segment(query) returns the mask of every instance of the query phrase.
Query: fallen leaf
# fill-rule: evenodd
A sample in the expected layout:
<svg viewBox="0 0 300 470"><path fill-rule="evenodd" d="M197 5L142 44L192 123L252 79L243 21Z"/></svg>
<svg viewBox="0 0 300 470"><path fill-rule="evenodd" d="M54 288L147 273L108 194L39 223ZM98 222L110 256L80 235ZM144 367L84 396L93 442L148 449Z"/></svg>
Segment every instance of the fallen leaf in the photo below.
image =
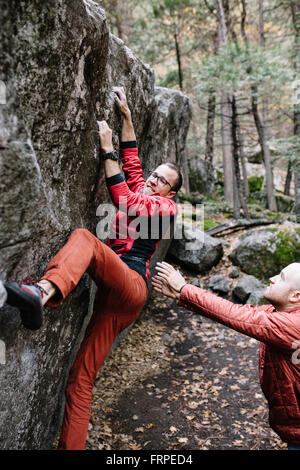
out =
<svg viewBox="0 0 300 470"><path fill-rule="evenodd" d="M129 449L134 450L141 450L142 448L140 444L135 443L131 443L130 445L129 443Z"/></svg>
<svg viewBox="0 0 300 470"><path fill-rule="evenodd" d="M143 427L139 427L135 429L135 432L144 432L144 428Z"/></svg>
<svg viewBox="0 0 300 470"><path fill-rule="evenodd" d="M191 416L187 415L186 418L188 421L191 421L195 419L195 416L193 415Z"/></svg>
<svg viewBox="0 0 300 470"><path fill-rule="evenodd" d="M199 405L198 406L198 402L193 401L189 403L188 406L188 407L192 409L196 409Z"/></svg>
<svg viewBox="0 0 300 470"><path fill-rule="evenodd" d="M187 443L188 442L188 438L180 438L179 437L178 442L183 443Z"/></svg>
<svg viewBox="0 0 300 470"><path fill-rule="evenodd" d="M240 390L240 388L236 383L235 385L231 385L229 388L234 391L239 390Z"/></svg>

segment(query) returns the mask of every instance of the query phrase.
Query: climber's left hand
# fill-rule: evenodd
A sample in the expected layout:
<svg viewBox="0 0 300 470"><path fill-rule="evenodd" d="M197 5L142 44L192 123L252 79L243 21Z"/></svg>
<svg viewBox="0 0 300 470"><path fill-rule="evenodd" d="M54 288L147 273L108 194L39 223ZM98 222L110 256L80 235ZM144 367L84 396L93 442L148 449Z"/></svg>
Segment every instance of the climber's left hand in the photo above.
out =
<svg viewBox="0 0 300 470"><path fill-rule="evenodd" d="M113 151L112 136L112 131L109 127L106 121L97 121L98 127L99 127L100 145L104 153L109 153Z"/></svg>

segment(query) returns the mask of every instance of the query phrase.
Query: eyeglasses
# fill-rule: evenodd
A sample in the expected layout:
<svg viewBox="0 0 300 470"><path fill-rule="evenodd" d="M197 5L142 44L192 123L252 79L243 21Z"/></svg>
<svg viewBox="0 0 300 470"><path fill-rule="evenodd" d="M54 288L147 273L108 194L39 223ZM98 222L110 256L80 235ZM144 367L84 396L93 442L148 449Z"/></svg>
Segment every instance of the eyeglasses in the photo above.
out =
<svg viewBox="0 0 300 470"><path fill-rule="evenodd" d="M163 187L161 186L169 185L172 190L172 185L162 176L158 175L155 171L151 171L149 177L154 178L152 179L157 179L157 185Z"/></svg>

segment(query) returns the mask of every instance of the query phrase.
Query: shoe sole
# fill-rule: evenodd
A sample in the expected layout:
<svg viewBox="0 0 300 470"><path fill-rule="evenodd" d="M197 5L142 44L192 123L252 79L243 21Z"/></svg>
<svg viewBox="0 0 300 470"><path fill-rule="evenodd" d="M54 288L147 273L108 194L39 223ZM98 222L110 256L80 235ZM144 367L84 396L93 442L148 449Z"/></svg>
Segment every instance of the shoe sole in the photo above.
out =
<svg viewBox="0 0 300 470"><path fill-rule="evenodd" d="M19 309L23 326L28 329L33 330L39 329L42 325L43 315L42 304L39 298L21 289L19 285L14 282L9 283L5 283L4 286L7 292L7 300L6 302L10 305Z"/></svg>

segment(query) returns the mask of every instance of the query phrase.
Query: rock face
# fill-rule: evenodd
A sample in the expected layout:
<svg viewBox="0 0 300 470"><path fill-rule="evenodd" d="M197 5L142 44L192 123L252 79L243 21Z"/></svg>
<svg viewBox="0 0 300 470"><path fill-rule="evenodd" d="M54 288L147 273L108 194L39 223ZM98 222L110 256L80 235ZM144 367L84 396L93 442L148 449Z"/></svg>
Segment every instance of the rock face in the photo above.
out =
<svg viewBox="0 0 300 470"><path fill-rule="evenodd" d="M7 293L4 287L2 282L0 280L0 308L4 305L7 299Z"/></svg>
<svg viewBox="0 0 300 470"><path fill-rule="evenodd" d="M199 156L188 161L189 171L189 175L190 191L196 191L202 194L211 194L214 189L214 175L210 173L212 172L205 160Z"/></svg>
<svg viewBox="0 0 300 470"><path fill-rule="evenodd" d="M0 82L5 84L5 103L0 105L0 235L0 280L20 280L28 276L37 279L42 275L49 260L61 248L74 228L85 227L95 233L97 205L109 201L99 154L98 137L96 120L106 119L113 130L114 142L117 148L121 123L119 114L113 105L112 85L124 86L130 106L143 165L147 168L170 158L181 165L184 160L184 147L191 111L188 99L179 92L154 88L154 72L145 65L117 38L109 34L104 11L91 0L55 0L48 2L0 0L1 32ZM6 363L0 366L1 397L0 402L0 449L38 449L49 448L58 429L61 416L65 382L91 312L90 281L84 276L77 287L58 309L46 308L43 328L37 332L30 332L21 326L18 311L5 305L0 311L0 340L6 345Z"/></svg>
<svg viewBox="0 0 300 470"><path fill-rule="evenodd" d="M248 298L246 304L257 305L261 305L270 303L264 298L264 293L266 289L266 286L262 287L264 288L257 289L252 292Z"/></svg>
<svg viewBox="0 0 300 470"><path fill-rule="evenodd" d="M186 224L185 224L182 231L180 230L177 231L177 237L182 232L182 238L174 238L169 249L168 254L179 263L198 273L203 274L207 273L209 270L219 262L223 255L223 245L221 241L212 237L205 233Z"/></svg>
<svg viewBox="0 0 300 470"><path fill-rule="evenodd" d="M251 231L241 238L235 248L229 256L230 260L235 264L241 267L244 272L251 274L260 279L265 279L275 275L283 268L289 264L300 261L300 224L285 223L280 229L272 228L261 230L257 230Z"/></svg>
<svg viewBox="0 0 300 470"><path fill-rule="evenodd" d="M243 276L241 280L237 284L233 290L233 296L238 299L241 303L245 303L251 295L253 300L256 298L255 295L257 296L258 292L260 293L266 289L266 286L260 281L252 275Z"/></svg>
<svg viewBox="0 0 300 470"><path fill-rule="evenodd" d="M235 279L239 277L240 275L239 269L235 266L234 266L229 274L229 277L233 279Z"/></svg>
<svg viewBox="0 0 300 470"><path fill-rule="evenodd" d="M208 282L207 287L215 292L222 294L226 294L232 289L228 280L225 276L220 274L217 274L210 277Z"/></svg>

